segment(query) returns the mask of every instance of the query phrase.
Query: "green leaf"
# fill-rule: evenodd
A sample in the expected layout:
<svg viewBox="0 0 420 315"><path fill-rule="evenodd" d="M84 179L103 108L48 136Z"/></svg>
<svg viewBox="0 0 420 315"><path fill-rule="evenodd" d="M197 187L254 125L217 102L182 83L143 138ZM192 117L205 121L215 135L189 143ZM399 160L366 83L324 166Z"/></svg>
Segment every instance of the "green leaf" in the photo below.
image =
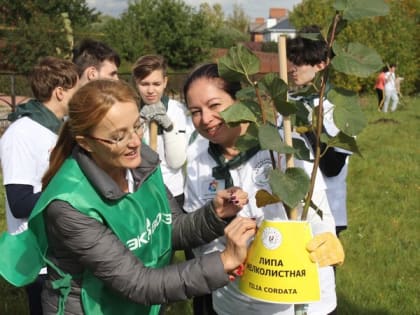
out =
<svg viewBox="0 0 420 315"><path fill-rule="evenodd" d="M324 39L320 33L300 33L300 36L303 38L308 39L314 41L324 40Z"/></svg>
<svg viewBox="0 0 420 315"><path fill-rule="evenodd" d="M256 124L252 123L247 127L247 132L243 135L239 137L235 145L235 146L239 151L244 152L249 149L259 144L258 135L258 128Z"/></svg>
<svg viewBox="0 0 420 315"><path fill-rule="evenodd" d="M343 47L336 42L333 45L333 50L336 56L332 59L331 63L335 70L342 72L349 75L353 75L361 77L367 77L373 73L379 70L384 65L380 56L375 50L363 45L359 43L349 43L347 47Z"/></svg>
<svg viewBox="0 0 420 315"><path fill-rule="evenodd" d="M228 125L236 124L240 122L257 122L260 115L260 110L258 104L252 101L239 101L241 102L236 102L220 113L221 116Z"/></svg>
<svg viewBox="0 0 420 315"><path fill-rule="evenodd" d="M274 73L269 73L260 80L258 84L260 88L268 93L272 100L276 109L280 114L284 116L288 116L296 112L296 108L294 103L287 101L287 97L288 87L286 83L281 79L280 79L278 75Z"/></svg>
<svg viewBox="0 0 420 315"><path fill-rule="evenodd" d="M242 81L247 78L251 75L258 73L260 68L260 62L257 56L241 44L230 48L227 54L219 59L218 63L219 75L223 78L229 81Z"/></svg>
<svg viewBox="0 0 420 315"><path fill-rule="evenodd" d="M355 138L347 135L342 132L340 132L334 137L332 137L326 142L328 146L332 147L336 147L340 148L353 152L357 154L361 157L363 157L360 151L356 142Z"/></svg>
<svg viewBox="0 0 420 315"><path fill-rule="evenodd" d="M287 96L288 86L276 73L269 73L264 76L258 83L265 87L266 91L268 92L272 99L277 99L277 98L282 100L285 101L287 100Z"/></svg>
<svg viewBox="0 0 420 315"><path fill-rule="evenodd" d="M295 105L296 111L294 117L293 125L297 127L303 126L307 126L311 125L309 119L309 111L307 107L305 106L303 102L299 101L291 101L289 102L294 102L294 107Z"/></svg>
<svg viewBox="0 0 420 315"><path fill-rule="evenodd" d="M256 94L255 89L253 86L252 86L243 87L243 88L237 92L235 96L237 100L253 100L256 98Z"/></svg>
<svg viewBox="0 0 420 315"><path fill-rule="evenodd" d="M275 103L275 106L277 110L280 114L284 116L288 116L293 114L296 113L297 109L294 102L289 102L279 101Z"/></svg>
<svg viewBox="0 0 420 315"><path fill-rule="evenodd" d="M384 0L336 0L334 7L336 10L343 11L343 18L349 21L353 21L359 19L367 17L382 16L386 16L389 12L389 7Z"/></svg>
<svg viewBox="0 0 420 315"><path fill-rule="evenodd" d="M359 103L359 99L356 93L340 88L334 88L329 91L327 98L334 106L333 118L335 123L339 130L351 137L352 137L360 133L365 127L367 123L366 117L362 111Z"/></svg>
<svg viewBox="0 0 420 315"><path fill-rule="evenodd" d="M264 124L259 126L258 135L259 142L262 149L272 150L281 153L287 153L292 154L295 150L291 147L283 143L278 130L276 127L270 124Z"/></svg>
<svg viewBox="0 0 420 315"><path fill-rule="evenodd" d="M302 168L288 168L284 173L278 169L272 170L269 174L269 182L271 187L274 194L278 197L288 206L292 208L296 207L299 202L303 200L309 188L310 180L308 176Z"/></svg>
<svg viewBox="0 0 420 315"><path fill-rule="evenodd" d="M312 159L310 157L310 152L304 141L300 139L292 138L293 147L295 150L295 155L297 159L308 161L312 161Z"/></svg>

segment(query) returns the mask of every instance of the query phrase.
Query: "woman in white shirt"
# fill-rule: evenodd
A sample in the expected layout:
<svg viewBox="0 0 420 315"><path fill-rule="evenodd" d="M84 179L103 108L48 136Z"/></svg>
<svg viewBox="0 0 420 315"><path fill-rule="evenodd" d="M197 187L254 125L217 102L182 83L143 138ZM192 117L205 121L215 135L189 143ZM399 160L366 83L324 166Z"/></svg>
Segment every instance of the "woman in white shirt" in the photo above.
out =
<svg viewBox="0 0 420 315"><path fill-rule="evenodd" d="M235 93L241 89L239 82L228 82L219 77L217 64L205 64L195 69L189 76L184 87L184 92L188 109L191 113L193 125L202 137L208 139L208 150L203 150L192 160L188 160L184 210L188 212L193 211L196 206L204 203L213 196L220 189L224 189L232 185L238 186L249 193L250 203L237 215L254 218L259 222L263 219L288 220L284 207L279 203L267 206L263 209L256 206L255 195L257 190L262 189L271 190L266 179L267 171L272 166L269 152L258 147L252 148L245 152L238 151L235 145L240 135L246 132L248 124L242 123L234 127L229 127L220 116L220 112L235 104ZM243 315L272 314L294 314L293 305L289 304L273 304L256 300L243 295L239 290L236 281L212 293L214 311L220 315L239 314ZM308 218L314 234L330 233L335 240L335 223L329 207L322 176L317 176L318 181L315 188L313 202L323 209L323 220L311 208ZM327 266L320 269L321 293L321 301L310 306L308 314L327 314L336 308L336 300L333 267ZM220 238L208 244L194 249L196 255L224 249L225 240ZM311 163L297 160L296 165L301 166L305 169L311 169ZM337 245L337 252L342 250L341 245Z"/></svg>

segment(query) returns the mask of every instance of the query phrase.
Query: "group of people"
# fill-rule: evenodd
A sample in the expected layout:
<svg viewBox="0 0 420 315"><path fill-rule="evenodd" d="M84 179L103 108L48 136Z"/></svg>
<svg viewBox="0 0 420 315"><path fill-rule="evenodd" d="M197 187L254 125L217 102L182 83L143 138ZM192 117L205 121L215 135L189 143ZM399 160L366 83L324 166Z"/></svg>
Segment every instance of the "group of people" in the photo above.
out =
<svg viewBox="0 0 420 315"><path fill-rule="evenodd" d="M389 105L392 100L390 111L393 112L397 110L399 100L400 88L400 83L403 78L399 77L396 77L396 64L391 64L388 66L384 67L378 75L376 79L375 86L375 90L377 94L378 104L378 111L383 111L381 112L387 113L389 109Z"/></svg>
<svg viewBox="0 0 420 315"><path fill-rule="evenodd" d="M44 58L33 70L31 81L34 99L16 110L9 117L13 121L0 140L0 154L6 197L6 207L9 235L2 235L0 249L7 250L5 244L11 237L25 233L35 242L41 259L26 262L41 274L36 278L18 279L26 285L32 314L161 314L161 304L194 298L194 314L295 314L292 304L276 304L253 300L238 291L238 281L249 245L262 219L287 220L286 211L280 202L263 208L256 207L255 192L262 188L269 190L266 180L256 180L255 172L271 165L270 153L256 146L245 152L239 152L235 145L239 137L247 131L248 122L232 127L225 123L219 112L235 105L236 94L241 88L240 82L229 82L220 77L217 63L208 63L197 66L188 76L184 85L185 105L163 95L168 81L166 60L161 56L151 55L139 57L132 69L134 87L118 79L119 56L113 49L100 42L85 39L74 52L73 62L51 57ZM329 147L322 158L313 196L314 203L323 210L322 218L311 208L308 217L314 236L307 254L319 265L321 298L319 302L309 303L308 314L333 314L337 305L333 267L344 261L344 253L336 234L347 226L345 204L345 182L349 152ZM317 73L325 68L328 53L326 44L321 40L315 44L303 36L288 40L288 68L295 85L309 85ZM173 250L193 250L192 258L180 263L171 264ZM330 109L324 120L326 132L333 137L338 131L331 119L334 105L329 103ZM311 151L316 144L313 134L307 133L302 137ZM312 162L296 160L296 164L311 172ZM31 242L21 242L21 252L32 251ZM8 281L15 276L0 267L0 272ZM314 96L307 106L312 111L319 100ZM153 137L157 138L156 148L151 148ZM154 123L158 127L155 136L151 127ZM11 266L21 264L18 256Z"/></svg>

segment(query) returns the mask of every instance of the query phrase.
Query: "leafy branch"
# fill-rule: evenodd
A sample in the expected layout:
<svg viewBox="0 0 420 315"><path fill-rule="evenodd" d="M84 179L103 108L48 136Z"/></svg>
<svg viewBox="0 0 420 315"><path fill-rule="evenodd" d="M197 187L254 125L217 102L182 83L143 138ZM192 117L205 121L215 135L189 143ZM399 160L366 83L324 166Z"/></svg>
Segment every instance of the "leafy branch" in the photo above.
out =
<svg viewBox="0 0 420 315"><path fill-rule="evenodd" d="M336 42L337 35L351 22L361 18L384 15L388 13L388 7L383 0L373 0L368 3L364 0L337 0L334 5L336 11L327 33L328 56L325 68L312 85L295 91L297 96L315 95L320 100L309 120L308 110L302 101L289 101L288 96L288 84L275 73L266 74L260 80L253 80L260 68L259 59L241 44L231 48L226 56L219 59L219 74L228 81L240 81L244 84L242 90L238 92L236 105L230 107L221 113L226 123L233 125L243 122L249 122L247 133L241 137L236 144L239 150L244 151L257 144L263 149L269 150L273 168L268 175L271 192L259 191L256 196L258 208L273 203L282 202L286 210L293 209L304 201L302 220L306 219L309 207L316 207L311 201L321 154L320 143L324 143L327 147L337 147L360 154L355 138L365 127L366 120L360 108L356 93L341 88L329 87L328 81L331 68L344 74L365 77L381 68L383 63L379 55L372 49L357 43L350 43L344 47ZM309 151L301 139L294 138L292 145L286 143L278 131L281 121L280 117L293 117L293 130L300 132L311 130L315 131L316 144L313 161L310 157ZM313 162L313 168L310 179L302 168L288 166L284 172L280 168L280 159L275 164L274 153L292 155L302 160L309 160ZM333 119L339 131L333 138L323 131L324 109L324 99L334 104ZM312 40L320 40L315 36ZM310 40L312 35L308 33Z"/></svg>

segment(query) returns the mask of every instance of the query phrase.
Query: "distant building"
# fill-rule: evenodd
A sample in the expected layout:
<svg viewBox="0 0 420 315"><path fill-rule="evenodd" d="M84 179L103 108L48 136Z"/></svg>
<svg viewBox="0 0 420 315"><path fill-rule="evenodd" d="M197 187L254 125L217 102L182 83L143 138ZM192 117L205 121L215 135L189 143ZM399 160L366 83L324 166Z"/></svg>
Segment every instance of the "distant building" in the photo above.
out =
<svg viewBox="0 0 420 315"><path fill-rule="evenodd" d="M284 34L290 37L296 37L296 30L289 21L288 10L284 8L270 8L269 13L269 17L266 19L262 17L255 18L255 21L250 23L248 30L251 36L251 42L242 43L257 56L260 62L260 66L259 73L262 74L279 72L279 58L277 52L263 52L262 50L265 43L270 42L278 42L278 36ZM215 60L216 60L227 53L227 49L216 49L214 56Z"/></svg>
<svg viewBox="0 0 420 315"><path fill-rule="evenodd" d="M278 35L286 35L290 37L296 37L296 30L289 20L288 14L288 10L284 8L270 8L269 13L269 17L266 21L265 18L261 17L256 18L254 22L250 23L249 28L249 32L251 36L251 41L256 42L278 42Z"/></svg>
<svg viewBox="0 0 420 315"><path fill-rule="evenodd" d="M296 29L292 26L288 17L285 17L277 21L277 23L273 26L265 29L263 33L264 38L264 42L268 42L272 41L277 42L280 35L285 35L292 38L296 36Z"/></svg>
<svg viewBox="0 0 420 315"><path fill-rule="evenodd" d="M249 26L249 32L251 36L251 41L254 42L263 42L264 40L264 31L266 28L266 23L264 18L263 17L259 17L255 19L255 22L251 22Z"/></svg>

